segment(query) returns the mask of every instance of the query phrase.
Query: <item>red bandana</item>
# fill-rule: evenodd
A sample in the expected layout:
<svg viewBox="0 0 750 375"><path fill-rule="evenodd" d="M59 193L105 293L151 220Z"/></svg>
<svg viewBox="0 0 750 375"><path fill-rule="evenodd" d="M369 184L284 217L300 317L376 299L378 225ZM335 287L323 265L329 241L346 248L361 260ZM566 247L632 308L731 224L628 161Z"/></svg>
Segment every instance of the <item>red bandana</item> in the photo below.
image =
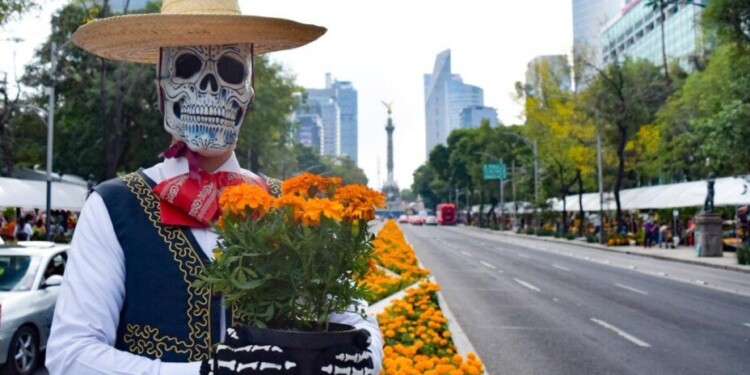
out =
<svg viewBox="0 0 750 375"><path fill-rule="evenodd" d="M269 190L268 186L263 180L256 176L251 176L230 172L217 172L212 174L198 169L196 165L190 163L190 172L163 181L155 186L154 191L160 200L161 223L167 225L171 225L204 228L209 226L211 222L217 219L221 214L218 203L218 198L224 187L245 183L256 184ZM165 157L177 157L192 153L187 147L176 146L178 142L165 152ZM188 160L194 159L194 155L188 155ZM175 152L176 147L180 149Z"/></svg>

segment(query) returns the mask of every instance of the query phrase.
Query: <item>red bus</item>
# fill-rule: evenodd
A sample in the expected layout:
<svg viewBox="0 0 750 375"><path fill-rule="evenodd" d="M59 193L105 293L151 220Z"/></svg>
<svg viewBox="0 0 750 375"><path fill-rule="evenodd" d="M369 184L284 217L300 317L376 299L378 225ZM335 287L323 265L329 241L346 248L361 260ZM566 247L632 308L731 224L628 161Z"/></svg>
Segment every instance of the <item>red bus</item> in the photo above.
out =
<svg viewBox="0 0 750 375"><path fill-rule="evenodd" d="M437 221L439 225L455 225L457 217L456 216L456 209L454 204L450 203L444 203L438 205L436 211Z"/></svg>

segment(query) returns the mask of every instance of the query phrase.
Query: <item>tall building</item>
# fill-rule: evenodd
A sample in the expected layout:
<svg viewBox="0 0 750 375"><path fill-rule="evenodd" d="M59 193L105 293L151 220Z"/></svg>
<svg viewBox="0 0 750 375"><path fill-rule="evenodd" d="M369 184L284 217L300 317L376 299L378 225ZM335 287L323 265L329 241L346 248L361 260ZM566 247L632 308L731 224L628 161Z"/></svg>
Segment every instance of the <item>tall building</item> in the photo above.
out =
<svg viewBox="0 0 750 375"><path fill-rule="evenodd" d="M638 0L633 0L616 16L604 27L601 38L603 59L605 63L627 56L637 59L646 59L657 65L663 65L661 30L661 13L648 6L648 1ZM691 69L691 58L696 55L702 55L700 21L703 7L685 2L679 2L668 7L665 11L664 29L666 53L669 60L677 60L684 69Z"/></svg>
<svg viewBox="0 0 750 375"><path fill-rule="evenodd" d="M573 24L574 50L578 53L583 53L590 58L597 64L601 63L601 30L609 21L619 13L626 1L622 0L572 0L573 14Z"/></svg>
<svg viewBox="0 0 750 375"><path fill-rule="evenodd" d="M567 55L547 55L536 57L529 62L527 66L526 77L526 94L529 96L540 97L544 94L542 83L545 76L549 79L554 79L560 91L570 91L572 87L571 67L569 63Z"/></svg>
<svg viewBox="0 0 750 375"><path fill-rule="evenodd" d="M321 118L323 127L323 133L321 151L321 155L334 156L340 155L340 109L335 99L335 94L331 88L325 89L307 89L307 101L308 105L316 105L319 110L319 114Z"/></svg>
<svg viewBox="0 0 750 375"><path fill-rule="evenodd" d="M322 112L319 102L304 103L301 95L297 94L296 97L298 102L295 110L291 117L292 122L297 124L294 130L294 138L297 142L315 149L321 154L323 150L324 128L321 114Z"/></svg>
<svg viewBox="0 0 750 375"><path fill-rule="evenodd" d="M476 128L480 126L483 120L488 120L490 127L496 127L501 124L498 118L497 111L495 108L482 106L472 106L464 108L461 112L461 128Z"/></svg>
<svg viewBox="0 0 750 375"><path fill-rule="evenodd" d="M483 90L476 86L465 84L459 75L451 73L451 59L450 48L438 54L436 58L433 74L424 74L426 135L426 152L428 156L431 150L438 144L445 143L450 132L461 127L461 111L467 107L484 105Z"/></svg>
<svg viewBox="0 0 750 375"><path fill-rule="evenodd" d="M332 85L340 111L340 154L349 157L356 165L358 158L358 94L352 83L347 81L334 81Z"/></svg>
<svg viewBox="0 0 750 375"><path fill-rule="evenodd" d="M316 103L320 108L320 114L324 131L323 143L320 150L323 155L336 156L347 156L356 163L358 147L358 94L352 83L347 81L332 80L329 72L326 76L326 86L322 89L306 89L307 97L307 103Z"/></svg>

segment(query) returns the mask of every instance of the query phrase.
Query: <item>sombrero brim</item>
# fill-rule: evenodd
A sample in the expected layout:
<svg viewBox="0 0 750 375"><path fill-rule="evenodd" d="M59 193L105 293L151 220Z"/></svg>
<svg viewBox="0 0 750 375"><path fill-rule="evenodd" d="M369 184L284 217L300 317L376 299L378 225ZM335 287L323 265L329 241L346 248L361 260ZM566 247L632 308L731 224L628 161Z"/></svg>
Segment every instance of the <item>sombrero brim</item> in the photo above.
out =
<svg viewBox="0 0 750 375"><path fill-rule="evenodd" d="M314 41L326 32L325 28L284 19L254 16L234 15L163 14L149 14L127 15L95 20L78 28L72 38L73 42L80 47L101 57L114 60L154 64L158 61L160 47L192 45L218 45L244 43L253 43L255 55L276 51L295 48Z"/></svg>

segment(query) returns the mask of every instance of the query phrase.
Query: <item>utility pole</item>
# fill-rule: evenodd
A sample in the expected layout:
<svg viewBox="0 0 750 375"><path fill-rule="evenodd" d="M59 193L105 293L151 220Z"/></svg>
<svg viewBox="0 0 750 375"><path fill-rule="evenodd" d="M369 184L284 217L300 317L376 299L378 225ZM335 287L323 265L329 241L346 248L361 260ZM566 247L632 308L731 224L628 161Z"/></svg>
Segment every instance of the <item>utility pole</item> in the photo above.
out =
<svg viewBox="0 0 750 375"><path fill-rule="evenodd" d="M50 47L51 75L52 82L49 87L45 88L45 91L48 96L48 107L47 141L46 190L46 215L45 226L46 240L50 241L51 217L51 189L52 185L53 151L54 121L55 85L55 80L57 60L57 46L56 42L52 42Z"/></svg>
<svg viewBox="0 0 750 375"><path fill-rule="evenodd" d="M517 213L516 190L516 179L515 164L515 160L512 160L511 171L512 179L511 177L512 186L512 190L513 210L514 208L513 214L512 229L514 230L517 225Z"/></svg>
<svg viewBox="0 0 750 375"><path fill-rule="evenodd" d="M603 192L603 183L602 160L601 133L602 132L597 132L597 142L598 164L598 178L600 207L599 208L599 244L605 244L604 226L604 222L603 205L604 201Z"/></svg>

